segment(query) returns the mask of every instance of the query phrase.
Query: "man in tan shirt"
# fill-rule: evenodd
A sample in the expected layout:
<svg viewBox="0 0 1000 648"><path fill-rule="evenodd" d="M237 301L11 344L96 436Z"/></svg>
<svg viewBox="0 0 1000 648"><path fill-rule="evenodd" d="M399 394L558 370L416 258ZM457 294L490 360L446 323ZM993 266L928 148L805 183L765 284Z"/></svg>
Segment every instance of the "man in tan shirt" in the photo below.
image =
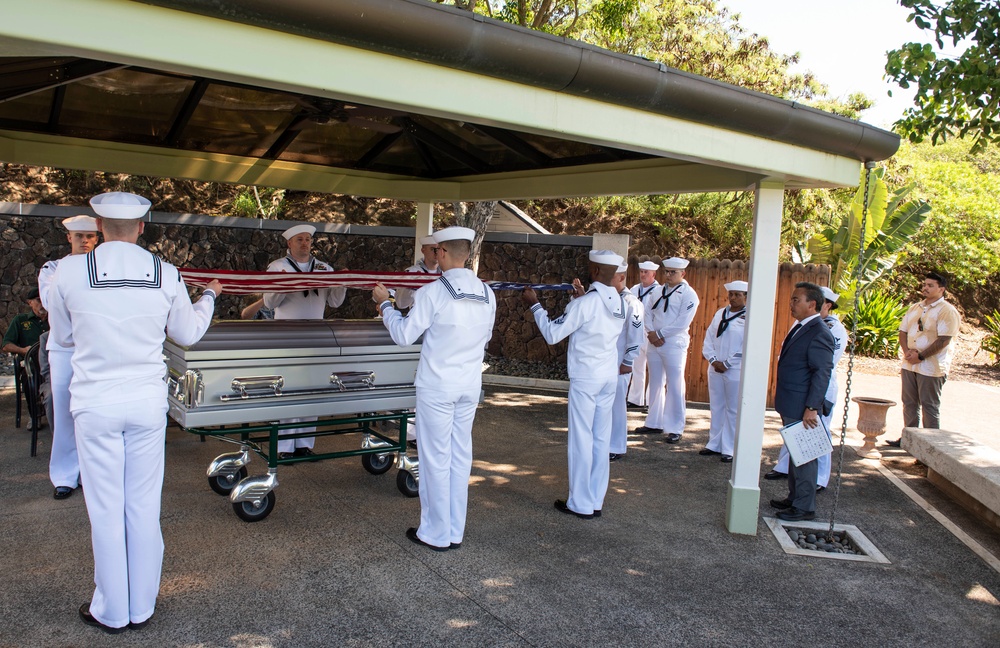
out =
<svg viewBox="0 0 1000 648"><path fill-rule="evenodd" d="M959 334L960 318L956 308L944 300L948 279L940 274L932 272L926 275L920 290L925 299L910 306L900 325L899 342L903 355L901 372L904 427L940 428L939 410L941 394L956 346L949 343ZM899 447L902 440L887 441L890 446Z"/></svg>

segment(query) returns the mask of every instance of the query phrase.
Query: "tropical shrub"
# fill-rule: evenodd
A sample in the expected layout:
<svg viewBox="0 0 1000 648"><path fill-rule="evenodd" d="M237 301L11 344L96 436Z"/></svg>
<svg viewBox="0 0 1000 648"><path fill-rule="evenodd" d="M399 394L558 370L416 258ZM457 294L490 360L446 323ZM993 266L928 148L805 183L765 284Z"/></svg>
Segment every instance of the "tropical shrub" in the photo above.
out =
<svg viewBox="0 0 1000 648"><path fill-rule="evenodd" d="M850 333L856 326L854 342L855 354L864 356L886 358L896 358L899 353L898 332L900 323L906 311L906 307L900 300L883 290L871 288L862 292L854 309L845 314L843 324Z"/></svg>
<svg viewBox="0 0 1000 648"><path fill-rule="evenodd" d="M992 314L988 315L984 318L984 322L985 326L989 332L981 342L979 350L984 351L990 354L994 365L1000 365L1000 311L994 310Z"/></svg>

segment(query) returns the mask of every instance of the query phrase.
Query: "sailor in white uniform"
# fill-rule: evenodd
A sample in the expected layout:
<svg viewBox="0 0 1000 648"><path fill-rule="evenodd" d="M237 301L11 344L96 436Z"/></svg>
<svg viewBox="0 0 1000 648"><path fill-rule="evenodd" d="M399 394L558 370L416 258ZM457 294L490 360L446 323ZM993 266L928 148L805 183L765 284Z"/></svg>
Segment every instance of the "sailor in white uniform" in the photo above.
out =
<svg viewBox="0 0 1000 648"><path fill-rule="evenodd" d="M84 494L91 523L96 587L92 600L78 609L83 622L113 633L144 625L153 614L160 584L163 550L160 520L167 400L162 350L165 334L184 346L198 342L210 324L216 296L222 292L220 283L212 281L197 304L192 304L178 270L136 245L150 201L132 194L116 192L97 195L90 201L105 242L88 254L63 257L48 295L52 333L57 345L73 349L70 408L73 415L80 465L86 484Z"/></svg>
<svg viewBox="0 0 1000 648"><path fill-rule="evenodd" d="M264 307L274 311L274 320L323 320L326 305L337 308L345 301L346 287L330 288L281 293L267 292L263 294ZM284 257L271 262L267 268L267 272L294 272L301 273L334 271L332 266L316 259L311 252L315 227L306 223L287 228L282 235L287 242L288 254ZM277 450L281 458L312 456L315 440L314 436L279 441ZM314 427L283 430L279 435L313 432ZM315 417L282 419L281 423L304 421L316 421Z"/></svg>
<svg viewBox="0 0 1000 648"><path fill-rule="evenodd" d="M647 299L652 303L645 302L644 321L648 331L649 407L644 426L636 429L636 433L663 433L667 443L678 443L684 431L686 410L686 394L685 371L690 338L689 328L696 314L699 301L697 294L684 279L685 269L690 263L684 259L673 257L662 262L666 270L665 283Z"/></svg>
<svg viewBox="0 0 1000 648"><path fill-rule="evenodd" d="M405 317L392 306L387 289L379 283L373 291L373 299L378 305L384 324L395 343L403 346L412 344L423 334L420 358L415 379L417 416L415 422L420 464L418 487L421 507L419 526L407 529L406 535L412 542L439 551L459 548L464 538L472 460L472 428L482 384L482 365L486 344L492 336L496 313L496 298L492 289L465 267L476 232L465 227L448 227L433 234L442 273L440 279L415 290L413 307Z"/></svg>
<svg viewBox="0 0 1000 648"><path fill-rule="evenodd" d="M618 383L619 367L617 341L626 323L627 311L624 298L612 285L617 269L624 262L622 257L606 249L589 253L589 273L592 284L587 292L569 303L563 315L555 319L550 318L532 289L525 288L522 299L530 305L536 323L545 341L553 345L569 336L567 366L570 382L568 405L568 453L569 497L555 501L555 509L587 520L600 515L608 485L612 410Z"/></svg>
<svg viewBox="0 0 1000 648"><path fill-rule="evenodd" d="M837 317L830 312L837 308L839 295L827 287L821 287L825 299L820 312L820 316L829 328L835 340L833 361L834 367L825 399L828 409L821 415L822 421L832 436L832 421L837 399L838 388L836 367L843 355L848 341L848 335L846 329ZM817 491L826 490L831 474L831 453L818 457L818 468ZM774 468L765 475L765 479L779 479L787 477L789 457L787 447L783 445L779 453L778 461Z"/></svg>
<svg viewBox="0 0 1000 648"><path fill-rule="evenodd" d="M627 434L628 430L626 397L629 387L629 382L634 370L634 363L642 343L645 339L643 323L643 308L641 303L633 293L625 288L625 279L628 265L622 264L613 278L613 287L624 297L626 309L626 322L617 342L618 361L619 365L616 391L612 414L612 427L609 450L609 461L616 461L625 455L627 450Z"/></svg>
<svg viewBox="0 0 1000 648"><path fill-rule="evenodd" d="M732 463L735 438L739 391L745 335L746 306L748 285L746 281L733 281L724 285L728 293L729 305L716 312L706 332L702 352L708 363L708 383L711 417L709 437L706 447L698 452L702 455L721 455L721 462Z"/></svg>
<svg viewBox="0 0 1000 648"><path fill-rule="evenodd" d="M49 467L50 479L54 487L54 499L65 499L71 496L79 484L80 470L72 417L70 410L70 396L69 387L72 376L71 358L73 349L60 346L54 339L54 335L50 333L46 347L48 358L52 405L52 422L53 436ZM67 239L70 244L70 256L90 253L98 243L96 219L85 214L63 219L62 223L67 231ZM51 260L43 265L38 276L39 295L43 306L48 310L48 292L55 276L60 260Z"/></svg>
<svg viewBox="0 0 1000 648"><path fill-rule="evenodd" d="M410 267L406 268L405 272L435 275L441 274L437 258L437 248L433 236L427 236L420 239L422 259ZM413 304L413 295L415 291L404 288L400 288L395 291L395 308L406 309L411 308Z"/></svg>
<svg viewBox="0 0 1000 648"><path fill-rule="evenodd" d="M633 363L630 383L627 396L627 405L634 407L646 407L648 403L648 393L646 376L648 339L643 335L639 351ZM630 291L638 300L641 304L645 305L647 298L654 294L660 286L655 278L659 265L651 260L638 263L640 283L631 287Z"/></svg>

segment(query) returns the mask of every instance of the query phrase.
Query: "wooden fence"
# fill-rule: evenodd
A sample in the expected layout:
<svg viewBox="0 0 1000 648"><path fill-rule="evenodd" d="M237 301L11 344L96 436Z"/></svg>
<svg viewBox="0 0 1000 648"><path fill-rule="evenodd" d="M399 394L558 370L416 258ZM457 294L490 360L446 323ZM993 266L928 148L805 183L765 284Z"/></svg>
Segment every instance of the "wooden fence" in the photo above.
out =
<svg viewBox="0 0 1000 648"><path fill-rule="evenodd" d="M712 260L692 260L687 269L685 278L700 298L700 306L690 329L691 340L686 371L687 400L695 402L708 402L707 370L709 365L702 355L702 347L707 329L716 311L728 304L728 296L724 284L736 280L748 280L749 269L745 261ZM775 307L775 317L772 338L771 361L768 373L768 407L772 406L776 375L775 367L780 346L793 321L789 308L790 298L796 283L803 281L813 282L821 286L828 286L830 278L830 266L824 265L782 263L779 268ZM630 257L627 286L638 284L638 263L647 259L659 263L660 257ZM662 284L665 277L662 266L657 274L657 280Z"/></svg>

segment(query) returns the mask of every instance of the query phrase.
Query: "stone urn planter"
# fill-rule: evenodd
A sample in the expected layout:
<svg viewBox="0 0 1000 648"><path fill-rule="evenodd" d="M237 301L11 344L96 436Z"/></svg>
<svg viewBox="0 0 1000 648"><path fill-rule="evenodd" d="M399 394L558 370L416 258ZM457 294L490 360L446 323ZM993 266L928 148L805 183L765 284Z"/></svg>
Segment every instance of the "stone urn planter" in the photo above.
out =
<svg viewBox="0 0 1000 648"><path fill-rule="evenodd" d="M894 401L871 397L857 397L852 397L852 401L858 404L859 414L857 428L864 436L864 445L855 451L862 457L876 459L881 458L881 453L875 448L878 436L885 432L887 410L898 403Z"/></svg>

